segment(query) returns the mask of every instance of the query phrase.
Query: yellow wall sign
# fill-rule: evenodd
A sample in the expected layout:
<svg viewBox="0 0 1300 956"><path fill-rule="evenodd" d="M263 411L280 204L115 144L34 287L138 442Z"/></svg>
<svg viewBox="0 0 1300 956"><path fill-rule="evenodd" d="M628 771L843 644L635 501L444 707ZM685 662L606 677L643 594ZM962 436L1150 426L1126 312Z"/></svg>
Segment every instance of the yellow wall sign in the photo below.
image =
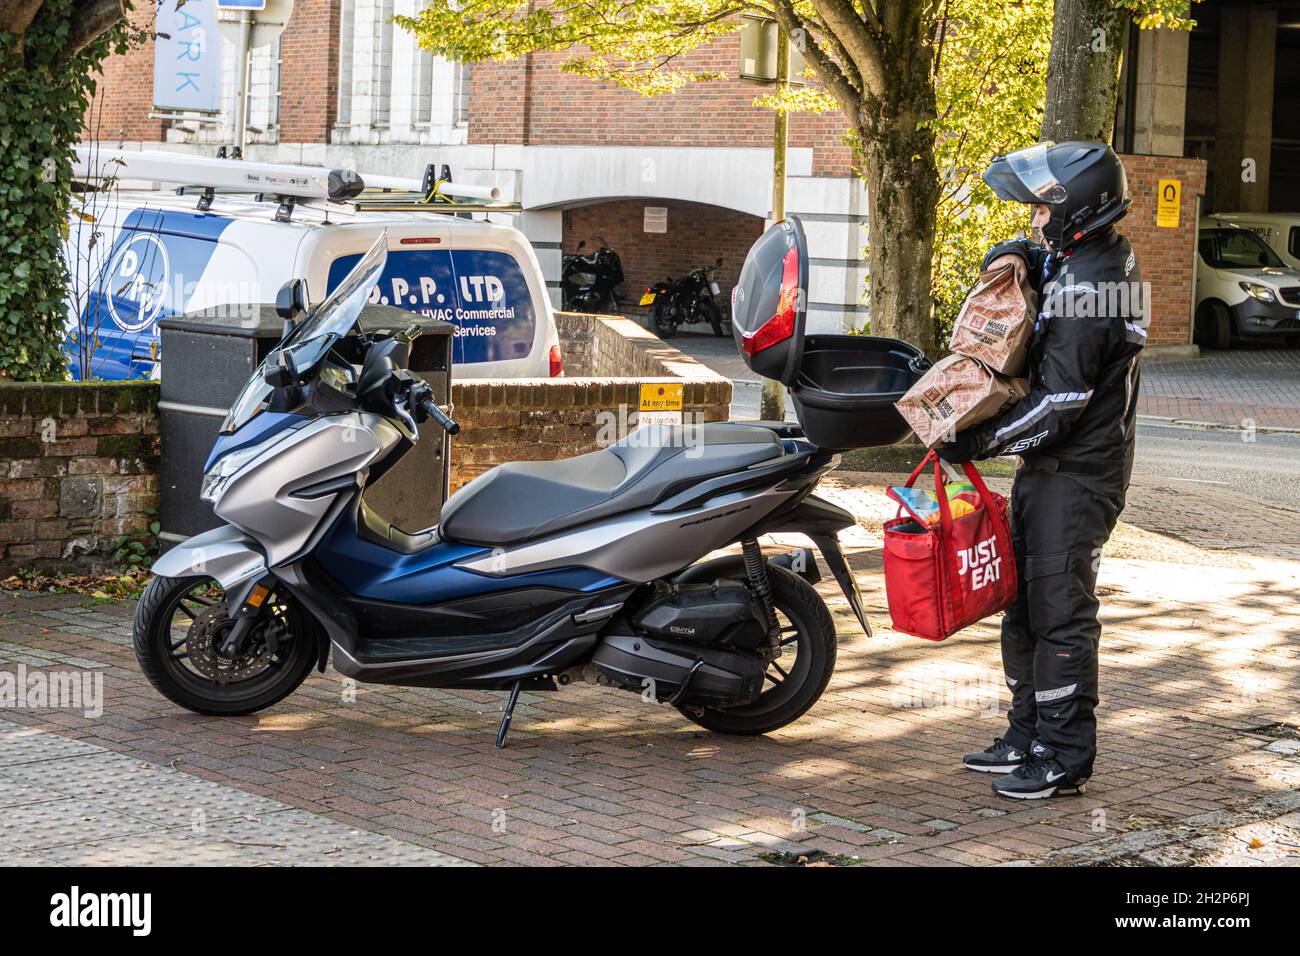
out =
<svg viewBox="0 0 1300 956"><path fill-rule="evenodd" d="M659 383L655 384L641 384L639 411L681 411L683 406L683 395L684 387L683 383Z"/></svg>
<svg viewBox="0 0 1300 956"><path fill-rule="evenodd" d="M1180 224L1180 213L1181 181L1176 179L1161 179L1158 184L1157 221L1157 227L1178 228Z"/></svg>

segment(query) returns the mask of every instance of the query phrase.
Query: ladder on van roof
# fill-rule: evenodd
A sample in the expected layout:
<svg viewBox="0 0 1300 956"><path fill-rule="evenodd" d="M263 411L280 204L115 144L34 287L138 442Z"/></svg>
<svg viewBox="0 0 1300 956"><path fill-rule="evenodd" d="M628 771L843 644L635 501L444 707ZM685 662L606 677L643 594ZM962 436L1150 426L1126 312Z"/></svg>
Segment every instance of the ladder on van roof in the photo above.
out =
<svg viewBox="0 0 1300 956"><path fill-rule="evenodd" d="M452 182L447 164L438 171L429 163L421 180L359 174L351 169L244 161L223 156L209 157L160 151L142 151L77 145L73 167L73 179L91 188L108 188L125 179L176 185L178 195L198 194L198 209L208 211L216 194L249 195L257 201L277 201L276 221L289 221L296 204L347 212L381 211L432 212L443 214L504 213L521 212L520 203L501 202L499 188Z"/></svg>

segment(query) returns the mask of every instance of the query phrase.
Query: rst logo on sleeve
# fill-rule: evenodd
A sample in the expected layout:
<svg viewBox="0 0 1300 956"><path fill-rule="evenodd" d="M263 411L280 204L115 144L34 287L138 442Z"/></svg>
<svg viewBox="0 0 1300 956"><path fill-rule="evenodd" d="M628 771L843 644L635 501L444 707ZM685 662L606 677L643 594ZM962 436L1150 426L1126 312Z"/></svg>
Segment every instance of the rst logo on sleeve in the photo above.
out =
<svg viewBox="0 0 1300 956"><path fill-rule="evenodd" d="M527 281L512 255L498 251L429 249L408 251L390 251L385 269L371 296L371 303L396 306L421 315L456 325L453 359L458 364L526 359L533 347L536 331L536 318ZM335 259L329 270L328 287L331 292L360 258L356 254Z"/></svg>

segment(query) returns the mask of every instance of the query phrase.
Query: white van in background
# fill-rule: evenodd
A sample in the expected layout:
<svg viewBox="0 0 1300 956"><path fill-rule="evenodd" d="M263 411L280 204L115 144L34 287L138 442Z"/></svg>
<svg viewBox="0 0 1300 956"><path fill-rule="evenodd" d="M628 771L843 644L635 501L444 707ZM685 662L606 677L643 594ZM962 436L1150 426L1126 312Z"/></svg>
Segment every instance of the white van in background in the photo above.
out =
<svg viewBox="0 0 1300 956"><path fill-rule="evenodd" d="M1222 217L1204 217L1198 230L1194 340L1197 344L1214 349L1227 349L1233 338L1284 336L1289 345L1300 337L1300 272L1284 263L1274 250L1254 231Z"/></svg>
<svg viewBox="0 0 1300 956"><path fill-rule="evenodd" d="M1231 212L1211 214L1208 218L1251 230L1261 237L1286 265L1300 270L1300 213L1239 213Z"/></svg>
<svg viewBox="0 0 1300 956"><path fill-rule="evenodd" d="M278 289L292 277L306 279L310 303L321 302L381 233L388 231L388 263L371 299L456 324L452 355L456 378L548 377L563 374L559 340L550 299L532 245L516 228L486 220L486 213L450 214L420 207L421 194L405 206L392 194L377 194L373 212L363 202L343 202L361 191L337 185L356 173L160 153L122 152L124 164L170 182L194 183L181 193L120 185L75 198L64 252L72 278L68 298L69 363L75 377L110 379L157 378L159 365L157 320L216 305L274 302ZM257 189L291 189L310 194L310 184L295 171L310 170L332 198L318 202L303 194L289 204L246 186L221 186L246 169L250 182L256 173L290 185L256 185ZM78 362L75 338L86 343L85 361Z"/></svg>

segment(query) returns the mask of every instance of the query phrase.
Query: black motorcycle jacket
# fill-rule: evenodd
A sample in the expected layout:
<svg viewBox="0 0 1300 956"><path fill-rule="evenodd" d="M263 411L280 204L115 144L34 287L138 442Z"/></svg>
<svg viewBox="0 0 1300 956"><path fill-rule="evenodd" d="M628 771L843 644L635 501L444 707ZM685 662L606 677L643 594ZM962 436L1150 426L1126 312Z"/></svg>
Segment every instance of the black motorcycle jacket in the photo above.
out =
<svg viewBox="0 0 1300 956"><path fill-rule="evenodd" d="M1031 283L1039 295L1039 315L1031 341L1028 361L1029 393L993 418L960 433L952 449L941 449L950 461L955 453L976 459L1018 454L1026 465L1060 473L1103 495L1121 497L1129 482L1133 461L1141 350L1145 344L1148 302L1131 244L1111 228L1059 255L1023 238L999 244L986 254L984 266L1005 253L1019 254L1028 264Z"/></svg>

